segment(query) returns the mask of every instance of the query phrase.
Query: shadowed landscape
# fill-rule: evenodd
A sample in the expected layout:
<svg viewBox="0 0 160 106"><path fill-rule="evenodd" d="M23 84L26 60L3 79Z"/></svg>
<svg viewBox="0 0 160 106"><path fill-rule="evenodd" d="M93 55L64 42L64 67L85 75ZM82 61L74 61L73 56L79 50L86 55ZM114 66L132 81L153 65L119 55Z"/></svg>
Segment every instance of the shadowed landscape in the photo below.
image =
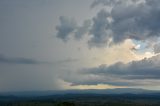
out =
<svg viewBox="0 0 160 106"><path fill-rule="evenodd" d="M30 96L25 94L29 94L29 92L20 92L16 94L16 93L10 93L4 95L9 95L11 96L1 96L0 97L0 106L159 106L160 104L160 93L146 90L132 89L128 89L128 91L134 91L134 93L127 93L123 92L127 89L117 89L113 90L103 90L103 93L101 90L100 92L96 90L80 91L82 90L66 91L61 91L54 94L52 94L56 92L55 91L37 92L30 92ZM12 96L10 95L14 95L13 94L18 96ZM48 95L49 92L52 95ZM64 94L60 94L60 92L62 93ZM139 92L139 94L136 93ZM119 93L116 92L118 91Z"/></svg>
<svg viewBox="0 0 160 106"><path fill-rule="evenodd" d="M1 100L0 105L1 106L159 106L160 104L160 94L158 95L139 95L129 94L111 95L105 95L99 94L101 95L95 94L68 94L66 95L56 95L43 97L23 98L9 96L7 97L0 97Z"/></svg>

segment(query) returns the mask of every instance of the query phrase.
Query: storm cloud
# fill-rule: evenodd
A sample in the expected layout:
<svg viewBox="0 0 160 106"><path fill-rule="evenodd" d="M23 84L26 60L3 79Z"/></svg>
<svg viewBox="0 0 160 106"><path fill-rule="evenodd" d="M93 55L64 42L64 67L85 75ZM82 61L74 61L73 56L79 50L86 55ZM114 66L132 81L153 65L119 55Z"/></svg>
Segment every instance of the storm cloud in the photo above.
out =
<svg viewBox="0 0 160 106"><path fill-rule="evenodd" d="M106 46L112 44L116 44L124 42L127 39L133 39L139 41L147 41L152 42L157 38L159 38L160 34L160 26L159 21L160 17L159 12L160 14L160 10L159 6L160 2L159 0L152 0L154 1L148 0L129 0L125 1L119 0L96 0L92 3L91 7L94 8L101 3L104 7L107 6L109 7L107 8L111 10L104 9L100 10L95 17L92 18L92 24L90 28L89 30L88 28L88 35L93 37L88 40L88 44L91 46L98 46L96 47L102 46ZM71 31L72 32L74 28L69 27L74 25L73 24L67 25L65 26L68 26L61 29L63 29L62 31L59 27L59 32L57 36L63 39L64 39L66 35L69 35ZM67 31L67 34L61 33ZM71 29L69 30L67 30L67 29ZM82 32L81 35L83 34Z"/></svg>
<svg viewBox="0 0 160 106"><path fill-rule="evenodd" d="M158 79L160 78L159 76L160 72L160 65L159 67L160 61L160 55L158 55L147 59L148 58L145 58L139 61L133 61L126 64L121 62L119 62L115 64L109 66L103 65L100 66L96 68L89 69L89 70L85 72L90 73L97 75L97 74L100 75L104 75L108 76L109 75L119 77L125 79L151 79L149 78Z"/></svg>
<svg viewBox="0 0 160 106"><path fill-rule="evenodd" d="M109 24L108 24L106 28L102 28L105 30L102 32L109 30L112 32L112 36L106 33L105 36L107 37L111 36L114 44L119 43L120 43L127 39L131 39L143 41L147 40L151 41L151 39L159 37L160 33L160 28L159 30L160 25L158 22L160 18L159 12L160 14L160 9L158 5L160 2L157 0L152 1L148 0L144 1L146 2L140 2L141 1L139 0L128 0L129 3L124 2L117 0L109 1L111 0L101 0L99 1L95 1L95 4L97 4L101 3L107 6L108 3L113 5L112 6L111 12L109 12L108 18L110 17L112 20L113 21ZM97 36L94 32L93 34L95 39ZM103 43L103 40L102 40L97 43ZM107 22L107 17L105 19ZM141 3L137 3L138 1ZM99 34L99 36L101 35L103 34Z"/></svg>
<svg viewBox="0 0 160 106"><path fill-rule="evenodd" d="M84 69L79 72L79 75L81 75L81 78L75 80L67 79L67 78L64 80L72 82L73 85L90 85L103 84L107 84L119 86L132 86L147 85L151 85L154 81L160 83L158 82L160 78L159 76L160 74L160 55L159 55L149 58L145 58L139 61L134 61L124 64L126 63L118 62L116 63L108 66L104 64L101 65L97 67Z"/></svg>
<svg viewBox="0 0 160 106"><path fill-rule="evenodd" d="M89 41L88 42L90 46L94 45L98 46L102 46L106 44L106 41L107 43L110 37L108 32L110 31L107 31L107 27L109 27L109 20L108 22L107 17L109 17L109 13L108 12L107 13L104 9L100 11L97 15L97 16L93 18L93 25L90 31L90 34L93 35ZM107 35L109 36L106 36Z"/></svg>

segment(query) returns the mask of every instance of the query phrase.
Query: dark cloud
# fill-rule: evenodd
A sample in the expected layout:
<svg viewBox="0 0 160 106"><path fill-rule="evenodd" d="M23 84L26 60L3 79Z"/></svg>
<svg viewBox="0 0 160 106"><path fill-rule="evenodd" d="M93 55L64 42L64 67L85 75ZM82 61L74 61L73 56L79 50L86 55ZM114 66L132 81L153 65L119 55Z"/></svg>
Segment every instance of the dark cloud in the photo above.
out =
<svg viewBox="0 0 160 106"><path fill-rule="evenodd" d="M23 58L12 58L2 55L0 55L0 63L4 63L13 64L42 64L46 62L44 62L38 61L33 59Z"/></svg>
<svg viewBox="0 0 160 106"><path fill-rule="evenodd" d="M133 61L129 63L125 64L121 62L119 62L110 66L102 65L96 68L90 69L86 72L89 73L101 75L105 75L107 76L109 75L119 77L125 79L149 79L151 78L156 79L158 78L159 80L160 70L160 55L158 55L147 59L148 58L145 58L139 61Z"/></svg>
<svg viewBox="0 0 160 106"><path fill-rule="evenodd" d="M158 43L154 45L154 53L160 53L160 43Z"/></svg>
<svg viewBox="0 0 160 106"><path fill-rule="evenodd" d="M160 76L160 55L159 55L148 58L144 58L143 60L137 61L133 61L126 64L121 62L119 62L109 66L105 65L101 65L98 67L86 69L81 70L78 74L78 76L82 76L79 78L78 77L74 80L72 79L74 75L73 75L69 78L65 78L66 81L70 82L74 85L90 85L103 84L107 84L121 86L136 86L149 85L153 83L154 81L158 83L158 82L160 79L159 74ZM154 84L156 84L155 82Z"/></svg>
<svg viewBox="0 0 160 106"><path fill-rule="evenodd" d="M107 17L109 17L109 13L107 12L103 9L97 14L97 16L93 18L93 25L90 31L90 33L92 36L90 40L88 42L91 47L93 45L98 46L102 46L108 42L108 41L110 37L111 36L105 36L110 34L107 32L107 28L109 27L109 20L108 22Z"/></svg>
<svg viewBox="0 0 160 106"><path fill-rule="evenodd" d="M0 55L0 63L16 64L46 64L50 65L48 64L53 65L60 65L70 63L79 61L79 59L73 58L69 58L61 60L59 60L51 62L39 61L34 59L24 58L16 57L18 58L13 58L2 55Z"/></svg>
<svg viewBox="0 0 160 106"><path fill-rule="evenodd" d="M67 40L69 35L76 29L77 25L76 21L73 19L68 19L68 18L64 16L60 16L59 18L60 22L60 24L61 25L57 26L56 27L57 32L58 30L57 37L63 40L64 41L66 41Z"/></svg>
<svg viewBox="0 0 160 106"><path fill-rule="evenodd" d="M89 46L97 46L99 47L108 45L113 44L117 44L122 42L127 39L132 39L142 41L147 41L151 42L155 41L152 39L158 38L160 35L160 26L159 22L160 16L160 7L159 9L160 1L158 0L152 0L154 1L148 0L124 0L126 1L118 0L95 0L91 6L91 7L95 7L97 5L101 4L104 6L108 6L109 10L105 9L100 10L94 18L93 16L91 29L83 28L78 28L80 29L76 32L76 36L74 35L77 38L81 38L81 36L85 34L88 29L88 35L89 35L93 36L89 40L88 42ZM66 38L75 28L75 22L73 22L66 20L65 22L61 21L65 19L61 18L60 17L61 25L57 27L58 32L57 36L62 39L66 39ZM68 24L63 24L63 23L67 23Z"/></svg>
<svg viewBox="0 0 160 106"><path fill-rule="evenodd" d="M159 0L155 0L151 1L152 0L146 0L146 2L140 2L140 0L127 0L128 2L128 3L117 0L101 0L99 1L95 1L94 4L97 4L101 3L105 5L109 5L112 4L112 8L110 13L109 11L108 19L110 17L113 21L111 22L109 26L106 27L103 32L109 30L113 33L112 34L113 43L118 43L122 42L127 39L142 40L148 40L159 37L160 35L160 25L158 22L160 18L160 10L159 6L160 2ZM102 44L105 42L103 41L98 41L100 42L91 41L94 43ZM100 36L104 34L100 34L97 35L93 33L94 37ZM110 36L112 36L108 34L105 34L105 36L106 38ZM94 22L93 20L94 24L92 25L96 25L96 21ZM107 16L103 19L106 20L107 20ZM100 13L99 11L98 15ZM95 31L96 33L96 28Z"/></svg>

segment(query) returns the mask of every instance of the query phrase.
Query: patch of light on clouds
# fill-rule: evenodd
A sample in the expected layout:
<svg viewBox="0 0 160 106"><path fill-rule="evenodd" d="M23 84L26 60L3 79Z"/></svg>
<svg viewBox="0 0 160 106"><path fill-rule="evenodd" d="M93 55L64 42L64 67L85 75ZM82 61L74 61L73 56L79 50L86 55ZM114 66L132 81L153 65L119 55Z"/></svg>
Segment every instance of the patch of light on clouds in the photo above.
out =
<svg viewBox="0 0 160 106"><path fill-rule="evenodd" d="M141 45L139 44L135 46L135 49L138 49L136 50L140 49Z"/></svg>
<svg viewBox="0 0 160 106"><path fill-rule="evenodd" d="M70 83L64 82L65 86L63 87L66 89L79 89L83 90L88 89L107 89L120 88L127 88L127 86L116 86L105 84L89 85L73 85Z"/></svg>
<svg viewBox="0 0 160 106"><path fill-rule="evenodd" d="M148 46L147 42L140 41L134 40L132 40L135 45L136 45L137 49L137 51L135 52L143 54L144 53L148 52L152 53L153 52L152 48L146 47Z"/></svg>

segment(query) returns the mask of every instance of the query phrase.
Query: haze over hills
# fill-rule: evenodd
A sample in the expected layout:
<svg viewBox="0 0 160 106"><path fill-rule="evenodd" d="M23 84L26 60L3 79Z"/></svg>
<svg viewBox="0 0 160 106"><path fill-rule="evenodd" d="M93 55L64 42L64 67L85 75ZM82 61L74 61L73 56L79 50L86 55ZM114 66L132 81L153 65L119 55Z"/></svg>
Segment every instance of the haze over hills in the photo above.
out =
<svg viewBox="0 0 160 106"><path fill-rule="evenodd" d="M158 91L153 90L139 89L135 88L137 89L133 88L118 88L114 89L102 89L104 90L100 89L102 90L96 89L80 90L56 90L40 91L29 91L13 92L6 92L0 93L0 95L5 96L11 95L14 96L42 96L57 95L73 94L153 94L160 93L160 91L156 90Z"/></svg>
<svg viewBox="0 0 160 106"><path fill-rule="evenodd" d="M160 102L160 91L156 91L140 89L128 88L118 88L116 89L109 89L99 90L95 89L81 90L73 90L53 91L33 91L15 92L11 92L1 93L0 96L0 106L47 106L143 106L141 105L148 106L159 106Z"/></svg>

